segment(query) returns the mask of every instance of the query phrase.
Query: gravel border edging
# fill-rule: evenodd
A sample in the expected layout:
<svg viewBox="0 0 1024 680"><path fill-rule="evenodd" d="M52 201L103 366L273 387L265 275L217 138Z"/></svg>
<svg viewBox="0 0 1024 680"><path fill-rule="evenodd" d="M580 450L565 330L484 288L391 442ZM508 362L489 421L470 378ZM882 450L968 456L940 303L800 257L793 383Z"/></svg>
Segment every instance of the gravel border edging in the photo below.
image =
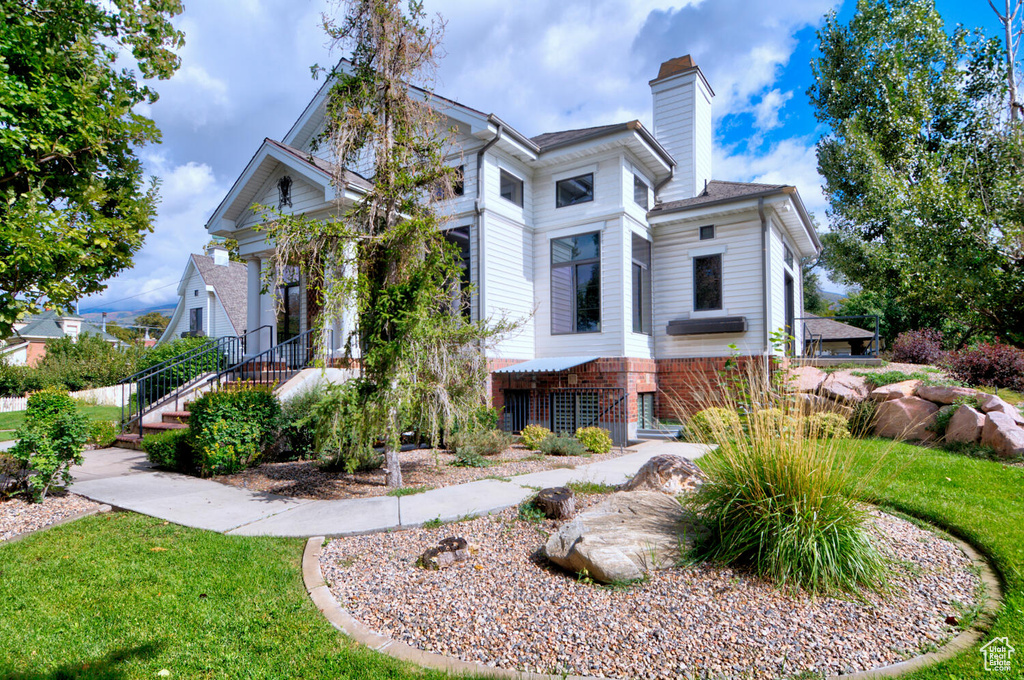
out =
<svg viewBox="0 0 1024 680"><path fill-rule="evenodd" d="M18 542L32 535L52 528L97 514L109 512L114 510L111 505L102 504L96 507L61 519L34 530L22 533L0 542L0 545L4 545Z"/></svg>
<svg viewBox="0 0 1024 680"><path fill-rule="evenodd" d="M588 676L548 675L493 667L424 651L373 631L351 615L336 599L324 580L320 566L320 553L327 537L315 536L308 539L304 549L301 567L305 589L313 602L331 625L357 642L384 654L428 668L460 675L476 674L496 678L514 678L520 680L599 680ZM947 534L946 538L957 544L979 569L981 582L985 589L985 601L981 611L972 625L937 650L891 665L838 676L829 676L828 680L879 680L898 677L919 669L950 659L980 642L993 623L997 612L1003 603L1002 584L987 559L972 546L958 537Z"/></svg>

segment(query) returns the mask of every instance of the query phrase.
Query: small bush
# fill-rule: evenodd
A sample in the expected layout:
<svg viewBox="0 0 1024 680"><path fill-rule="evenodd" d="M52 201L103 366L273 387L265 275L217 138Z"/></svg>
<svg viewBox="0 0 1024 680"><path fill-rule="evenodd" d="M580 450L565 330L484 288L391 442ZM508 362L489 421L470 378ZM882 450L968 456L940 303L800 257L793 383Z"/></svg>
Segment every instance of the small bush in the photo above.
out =
<svg viewBox="0 0 1024 680"><path fill-rule="evenodd" d="M453 448L456 454L472 452L481 456L491 456L500 454L510 447L514 441L514 437L510 434L499 430L488 430L486 431L472 431L460 433L452 437Z"/></svg>
<svg viewBox="0 0 1024 680"><path fill-rule="evenodd" d="M29 398L24 425L17 431L18 443L10 450L9 455L19 460L29 471L27 482L29 492L35 502L42 502L51 487L56 485L65 486L72 481L70 470L72 466L82 462L82 452L88 436L88 418L79 412L73 399L64 391L49 389L32 394Z"/></svg>
<svg viewBox="0 0 1024 680"><path fill-rule="evenodd" d="M546 438L538 445L538 449L544 454L550 456L581 456L587 453L586 447L576 439L567 433L562 433L556 436L552 434Z"/></svg>
<svg viewBox="0 0 1024 680"><path fill-rule="evenodd" d="M848 419L839 413L817 413L806 417L806 435L811 439L847 439L851 436Z"/></svg>
<svg viewBox="0 0 1024 680"><path fill-rule="evenodd" d="M149 460L154 466L187 474L198 474L196 458L189 431L182 429L155 434L145 435L142 440L142 447Z"/></svg>
<svg viewBox="0 0 1024 680"><path fill-rule="evenodd" d="M898 363L904 363L928 365L933 364L943 357L942 344L943 337L941 332L933 329L923 329L915 331L907 331L898 335L893 344L892 351L892 361Z"/></svg>
<svg viewBox="0 0 1024 680"><path fill-rule="evenodd" d="M868 384L874 389L888 385L911 380L920 380L927 384L935 382L932 376L922 371L916 371L912 373L906 373L901 371L891 370L886 371L876 372L853 371L853 375L863 377Z"/></svg>
<svg viewBox="0 0 1024 680"><path fill-rule="evenodd" d="M605 454L611 451L613 444L612 438L607 430L597 427L577 428L575 435L576 439L589 451L596 454Z"/></svg>
<svg viewBox="0 0 1024 680"><path fill-rule="evenodd" d="M521 430L520 439L523 446L530 450L536 450L540 442L552 434L551 430L538 425L528 425Z"/></svg>
<svg viewBox="0 0 1024 680"><path fill-rule="evenodd" d="M474 449L470 448L465 448L461 449L456 449L452 451L454 458L449 464L454 467L463 467L482 468L489 467L492 463Z"/></svg>
<svg viewBox="0 0 1024 680"><path fill-rule="evenodd" d="M312 416L316 406L324 396L325 388L320 384L316 384L303 390L282 405L282 424L281 429L289 450L290 454L284 458L288 460L316 458L315 422Z"/></svg>
<svg viewBox="0 0 1024 680"><path fill-rule="evenodd" d="M740 429L740 416L735 410L721 407L711 407L693 414L686 422L685 429L686 437L691 441L706 443L713 443L712 436L729 432L733 433Z"/></svg>
<svg viewBox="0 0 1024 680"><path fill-rule="evenodd" d="M95 421L90 424L87 443L95 446L99 448L106 448L112 445L116 441L116 437L118 433L118 424L112 421Z"/></svg>
<svg viewBox="0 0 1024 680"><path fill-rule="evenodd" d="M800 426L799 420L796 416L785 413L779 408L769 408L753 411L748 421L748 428L751 436L761 435L768 436L782 436L787 434L794 428Z"/></svg>
<svg viewBox="0 0 1024 680"><path fill-rule="evenodd" d="M192 444L196 452L199 472L203 475L232 474L254 464L259 460L265 447L271 443L279 425L281 408L279 402L269 389L258 386L247 386L240 389L206 393L190 405L190 428Z"/></svg>
<svg viewBox="0 0 1024 680"><path fill-rule="evenodd" d="M0 453L0 499L13 496L24 491L27 485L27 479L28 471L23 461L5 453Z"/></svg>
<svg viewBox="0 0 1024 680"><path fill-rule="evenodd" d="M376 435L373 431L377 421L367 415L364 398L371 388L370 384L362 380L354 379L339 385L331 385L326 388L320 401L313 407L310 417L314 430L314 438L317 455L322 467L350 472L365 471L379 468L383 462L383 456L366 443L372 441Z"/></svg>
<svg viewBox="0 0 1024 680"><path fill-rule="evenodd" d="M860 438L870 436L873 432L877 407L877 403L870 399L865 399L854 406L853 411L848 420L848 428L851 436Z"/></svg>
<svg viewBox="0 0 1024 680"><path fill-rule="evenodd" d="M997 342L995 343L982 343L976 346L949 353L945 358L944 365L951 377L971 385L979 385L998 388L1004 388L1016 391L1024 391L1024 350Z"/></svg>

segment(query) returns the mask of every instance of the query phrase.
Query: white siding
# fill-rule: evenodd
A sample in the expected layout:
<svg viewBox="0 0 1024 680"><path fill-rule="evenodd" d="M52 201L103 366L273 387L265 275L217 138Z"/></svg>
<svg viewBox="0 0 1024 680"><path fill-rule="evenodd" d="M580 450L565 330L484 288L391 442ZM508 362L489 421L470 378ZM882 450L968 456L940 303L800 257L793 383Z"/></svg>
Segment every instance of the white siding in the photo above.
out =
<svg viewBox="0 0 1024 680"><path fill-rule="evenodd" d="M206 292L206 285L198 271L189 260L187 267L190 273L185 291L185 295L179 299L179 303L172 318L172 329L171 334L167 336L169 341L179 338L183 332L189 331L190 310L198 307L203 309L203 329L208 337L220 337L237 335L231 323L223 306L214 294Z"/></svg>
<svg viewBox="0 0 1024 680"><path fill-rule="evenodd" d="M755 214L750 216L723 218L716 222L708 221L661 225L654 228L652 248L652 273L654 312L654 342L657 359L729 355L728 344L735 343L743 354L753 355L763 353L764 324L762 314L762 285L760 234L760 221ZM681 336L668 336L665 330L669 322L678 319L707 317L710 313L693 314L692 265L692 250L724 246L723 265L723 315L747 317L748 329L746 333ZM716 226L716 238L709 241L699 241L699 226L712 223Z"/></svg>
<svg viewBox="0 0 1024 680"><path fill-rule="evenodd" d="M283 167L279 167L263 185L257 193L256 204L277 208L279 199L278 180L287 173L292 179L292 184L290 192L292 205L280 209L285 214L302 214L323 209L325 204L324 190L311 184L300 176ZM247 209L239 219L236 228L242 229L260 224L262 220L261 216L251 210Z"/></svg>
<svg viewBox="0 0 1024 680"><path fill-rule="evenodd" d="M711 165L713 133L711 118L711 94L698 74L693 72L657 83L652 87L654 135L677 161L676 177L662 189L660 195L663 201L669 201L690 198L702 190L704 181L711 179Z"/></svg>
<svg viewBox="0 0 1024 680"><path fill-rule="evenodd" d="M649 241L652 240L650 230L645 220L642 224L628 216L624 220L623 259L624 263L623 288L622 294L623 306L624 334L624 356L639 358L652 358L654 354L654 341L653 334L637 333L632 331L633 312L632 307L633 300L632 281L632 233L636 233ZM632 189L632 174L630 174L630 197Z"/></svg>
<svg viewBox="0 0 1024 680"><path fill-rule="evenodd" d="M520 328L501 342L494 352L497 357L505 358L528 359L534 357L534 324L533 309L534 287L534 251L531 233L525 227L488 212L483 220L484 240L484 266L486 305L485 314L495 320L505 317L522 322Z"/></svg>
<svg viewBox="0 0 1024 680"><path fill-rule="evenodd" d="M487 209L515 223L532 226L535 194L531 170L519 161L492 148L484 157L484 194L483 199ZM523 206L520 207L500 196L500 174L502 169L523 180Z"/></svg>

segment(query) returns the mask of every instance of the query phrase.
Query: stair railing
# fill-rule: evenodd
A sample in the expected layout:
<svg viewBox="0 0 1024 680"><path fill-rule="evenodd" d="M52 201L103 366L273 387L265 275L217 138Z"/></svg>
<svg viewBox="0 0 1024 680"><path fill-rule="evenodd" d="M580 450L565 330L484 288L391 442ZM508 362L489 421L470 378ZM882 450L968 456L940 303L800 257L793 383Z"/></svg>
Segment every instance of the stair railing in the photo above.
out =
<svg viewBox="0 0 1024 680"><path fill-rule="evenodd" d="M255 355L246 357L243 361L223 367L213 379L218 388L225 382L238 381L250 384L273 386L282 384L300 371L313 365L316 358L315 329L310 329Z"/></svg>

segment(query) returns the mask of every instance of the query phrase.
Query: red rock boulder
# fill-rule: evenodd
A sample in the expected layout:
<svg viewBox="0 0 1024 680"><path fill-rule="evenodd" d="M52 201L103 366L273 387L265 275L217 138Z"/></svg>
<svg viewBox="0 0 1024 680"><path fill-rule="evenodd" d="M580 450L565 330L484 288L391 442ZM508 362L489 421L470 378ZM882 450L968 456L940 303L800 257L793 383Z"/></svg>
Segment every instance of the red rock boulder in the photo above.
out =
<svg viewBox="0 0 1024 680"><path fill-rule="evenodd" d="M912 395L880 403L875 414L875 433L880 436L896 439L918 441L926 441L934 438L935 434L931 429L935 422L939 408L933 402Z"/></svg>
<svg viewBox="0 0 1024 680"><path fill-rule="evenodd" d="M1009 415L996 411L991 411L986 416L981 438L981 443L986 446L990 446L1001 457L1010 458L1024 455L1024 428L1020 427Z"/></svg>
<svg viewBox="0 0 1024 680"><path fill-rule="evenodd" d="M946 442L955 443L974 443L980 440L986 418L984 414L969 406L963 405L956 410L948 423L944 437Z"/></svg>

